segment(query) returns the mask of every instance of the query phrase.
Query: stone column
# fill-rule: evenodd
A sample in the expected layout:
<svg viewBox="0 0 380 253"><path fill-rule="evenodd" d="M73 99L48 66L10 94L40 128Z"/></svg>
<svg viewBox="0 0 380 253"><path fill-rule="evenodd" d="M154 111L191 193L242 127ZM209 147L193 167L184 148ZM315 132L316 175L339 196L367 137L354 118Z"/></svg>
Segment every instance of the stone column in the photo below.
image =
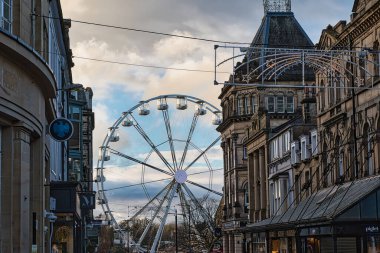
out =
<svg viewBox="0 0 380 253"><path fill-rule="evenodd" d="M248 155L248 166L247 164L248 170L248 185L249 203L249 218L250 222L253 222L254 220L254 199L255 201L254 194L254 188L255 184L254 175L254 162L253 155L252 153Z"/></svg>
<svg viewBox="0 0 380 253"><path fill-rule="evenodd" d="M22 127L14 127L14 155L13 180L12 178L13 189L12 196L14 201L13 203L12 218L14 227L12 232L13 234L13 249L15 252L28 253L30 252L30 247L31 243L30 238L31 226L30 189L31 164L30 157L31 159L30 138L30 131Z"/></svg>
<svg viewBox="0 0 380 253"><path fill-rule="evenodd" d="M43 210L49 210L49 208L47 199L50 194L50 188L45 186L44 177L49 178L48 169L49 171L49 161L46 154L44 142L44 138L41 137L32 139L31 146L32 160L32 164L33 172L31 176L32 188L31 197L32 195L32 211L36 216L36 223L38 226L33 230L32 228L32 239L36 239L32 243L38 245L38 252L44 252L45 249L46 253L48 248L48 243L45 243L44 226L50 227L50 224L43 218ZM33 233L35 234L35 238L33 238Z"/></svg>
<svg viewBox="0 0 380 253"><path fill-rule="evenodd" d="M229 237L229 253L236 253L234 252L235 248L235 238L234 234L230 234Z"/></svg>
<svg viewBox="0 0 380 253"><path fill-rule="evenodd" d="M229 253L229 236L228 234L224 234L223 239L223 252L228 253Z"/></svg>
<svg viewBox="0 0 380 253"><path fill-rule="evenodd" d="M257 221L259 212L260 212L260 185L258 184L260 176L259 171L259 162L258 151L254 152L254 191L255 213L255 221Z"/></svg>
<svg viewBox="0 0 380 253"><path fill-rule="evenodd" d="M266 217L267 196L266 186L267 178L266 174L265 157L264 148L260 148L259 151L259 156L260 184L260 196L261 210L260 214L261 220L265 219Z"/></svg>
<svg viewBox="0 0 380 253"><path fill-rule="evenodd" d="M1 216L0 220L1 224L0 228L1 230L1 239L0 252L12 252L13 231L12 230L13 217L12 214L13 208L13 204L14 200L12 196L13 190L12 184L13 172L13 165L14 161L13 156L13 128L9 127L3 127L3 136L2 143L3 147L8 147L3 149L1 159L2 163L1 188Z"/></svg>

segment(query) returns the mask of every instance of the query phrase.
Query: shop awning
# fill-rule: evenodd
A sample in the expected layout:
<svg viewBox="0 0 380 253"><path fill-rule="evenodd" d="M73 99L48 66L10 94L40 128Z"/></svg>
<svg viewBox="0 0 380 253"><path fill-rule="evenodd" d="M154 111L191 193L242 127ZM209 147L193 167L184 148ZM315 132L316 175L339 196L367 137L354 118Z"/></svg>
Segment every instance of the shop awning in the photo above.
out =
<svg viewBox="0 0 380 253"><path fill-rule="evenodd" d="M380 175L366 178L349 182L339 185L335 185L318 191L306 199L302 201L295 207L288 209L285 213L253 224L248 224L244 230L248 230L254 232L259 232L271 230L288 229L310 224L322 224L331 223L335 221L366 221L371 220L380 221Z"/></svg>

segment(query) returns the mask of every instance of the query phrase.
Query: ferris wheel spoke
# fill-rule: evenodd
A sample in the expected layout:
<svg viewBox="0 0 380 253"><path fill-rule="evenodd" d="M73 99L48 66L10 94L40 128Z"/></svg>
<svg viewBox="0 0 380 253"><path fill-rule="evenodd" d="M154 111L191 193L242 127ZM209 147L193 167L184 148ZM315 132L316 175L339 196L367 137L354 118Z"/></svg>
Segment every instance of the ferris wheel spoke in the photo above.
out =
<svg viewBox="0 0 380 253"><path fill-rule="evenodd" d="M187 138L185 146L184 151L181 158L179 169L182 169L184 162L186 158L187 153L189 145L197 123L199 115L198 113L194 113L194 114L191 126L189 132L188 138Z"/></svg>
<svg viewBox="0 0 380 253"><path fill-rule="evenodd" d="M198 187L213 193L220 196L223 196L223 194L219 192L216 191L204 186L197 183L193 182L189 180L186 181L186 182Z"/></svg>
<svg viewBox="0 0 380 253"><path fill-rule="evenodd" d="M172 192L173 192L173 183L171 183L169 189L166 193L164 197L160 202L153 216L140 237L138 243L138 245L142 245L141 244L144 239L146 235L150 229L159 212L160 212L162 207L164 203L168 198L169 193Z"/></svg>
<svg viewBox="0 0 380 253"><path fill-rule="evenodd" d="M171 152L173 162L174 170L176 170L178 169L176 156L174 147L173 140L172 132L170 123L169 114L168 110L167 109L162 111L165 123L166 130L169 142L169 144Z"/></svg>
<svg viewBox="0 0 380 253"><path fill-rule="evenodd" d="M145 162L141 161L137 159L122 153L119 151L115 150L111 148L109 148L110 152L114 154L127 159L135 162L140 164L151 168L165 174L172 176L173 174L173 173L163 170L155 166L149 164Z"/></svg>
<svg viewBox="0 0 380 253"><path fill-rule="evenodd" d="M203 218L208 224L210 228L214 229L215 226L214 225L212 222L212 219L209 214L205 211L203 207L199 202L191 191L187 186L186 184L182 184L183 187L190 198L199 210L200 213Z"/></svg>
<svg viewBox="0 0 380 253"><path fill-rule="evenodd" d="M150 253L155 253L157 250L158 244L162 235L164 226L166 223L167 218L171 205L172 200L176 191L178 185L176 182L174 186L171 190L170 196L168 200L164 215L158 230L155 237L153 244L151 248Z"/></svg>
<svg viewBox="0 0 380 253"><path fill-rule="evenodd" d="M130 114L134 121L134 123L133 125L135 128L140 134L148 144L155 152L160 158L162 161L168 168L172 173L175 173L175 171L171 165L157 148L157 147L152 141L140 125L137 121L133 116L134 115Z"/></svg>
<svg viewBox="0 0 380 253"><path fill-rule="evenodd" d="M136 218L142 213L143 213L146 208L152 203L166 190L167 190L167 194L166 192L165 196L169 193L171 188L173 187L174 182L172 181L167 185L157 194L145 205L136 213L129 219L132 220Z"/></svg>
<svg viewBox="0 0 380 253"><path fill-rule="evenodd" d="M221 139L221 136L217 136L219 137L213 142L203 151L198 155L196 159L191 162L184 170L186 171L187 170L196 162L211 148Z"/></svg>

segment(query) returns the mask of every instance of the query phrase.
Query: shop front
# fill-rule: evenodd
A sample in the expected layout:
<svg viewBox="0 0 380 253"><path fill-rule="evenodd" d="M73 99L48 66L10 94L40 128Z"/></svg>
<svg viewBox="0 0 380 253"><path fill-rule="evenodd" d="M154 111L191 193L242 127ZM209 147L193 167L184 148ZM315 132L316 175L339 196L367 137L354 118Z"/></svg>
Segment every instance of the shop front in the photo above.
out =
<svg viewBox="0 0 380 253"><path fill-rule="evenodd" d="M247 226L245 233L267 235L267 242L268 252L275 253L380 253L380 176L375 176L340 185L323 189L315 193L308 198L299 203L296 207L289 209L284 213L266 220L253 224ZM262 252L261 249L255 248L253 243L252 252ZM256 238L252 238L254 243Z"/></svg>
<svg viewBox="0 0 380 253"><path fill-rule="evenodd" d="M53 231L51 240L52 244L52 249L56 250L57 253L79 253L83 252L84 224L82 217L80 195L81 189L80 184L73 182L51 182L50 192L52 197L56 199L56 209L54 212L57 218L53 225Z"/></svg>

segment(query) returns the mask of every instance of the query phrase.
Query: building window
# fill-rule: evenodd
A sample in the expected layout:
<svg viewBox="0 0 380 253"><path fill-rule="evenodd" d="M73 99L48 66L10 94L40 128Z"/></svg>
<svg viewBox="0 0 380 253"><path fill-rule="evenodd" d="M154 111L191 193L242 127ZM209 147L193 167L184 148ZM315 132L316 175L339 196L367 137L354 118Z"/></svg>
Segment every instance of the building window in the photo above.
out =
<svg viewBox="0 0 380 253"><path fill-rule="evenodd" d="M237 101L237 114L239 115L243 115L244 105L243 101L244 102L242 97L239 97Z"/></svg>
<svg viewBox="0 0 380 253"><path fill-rule="evenodd" d="M286 112L289 113L293 113L294 111L294 97L292 96L287 96L286 101Z"/></svg>
<svg viewBox="0 0 380 253"><path fill-rule="evenodd" d="M284 98L283 96L280 96L276 97L276 112L281 113L285 112L284 111Z"/></svg>
<svg viewBox="0 0 380 253"><path fill-rule="evenodd" d="M278 139L274 139L272 142L272 148L273 160L278 158L279 157L278 150Z"/></svg>
<svg viewBox="0 0 380 253"><path fill-rule="evenodd" d="M12 30L12 0L0 0L0 27L6 31L9 32L13 31Z"/></svg>
<svg viewBox="0 0 380 253"><path fill-rule="evenodd" d="M248 96L245 96L244 99L244 113L246 114L250 114L251 112L250 100Z"/></svg>
<svg viewBox="0 0 380 253"><path fill-rule="evenodd" d="M339 153L339 177L343 177L344 175L344 166L343 168L344 153L342 149L341 149Z"/></svg>
<svg viewBox="0 0 380 253"><path fill-rule="evenodd" d="M287 152L290 151L290 133L289 131L287 132L283 135L283 147L284 145L283 150L285 154Z"/></svg>
<svg viewBox="0 0 380 253"><path fill-rule="evenodd" d="M299 142L292 142L291 145L291 164L296 164L300 162L299 151Z"/></svg>
<svg viewBox="0 0 380 253"><path fill-rule="evenodd" d="M243 159L246 160L247 158L247 147L245 146L243 146Z"/></svg>
<svg viewBox="0 0 380 253"><path fill-rule="evenodd" d="M244 211L247 212L248 212L249 202L249 197L248 184L245 184L244 189Z"/></svg>
<svg viewBox="0 0 380 253"><path fill-rule="evenodd" d="M305 160L310 158L309 145L308 136L303 136L301 139L301 160Z"/></svg>
<svg viewBox="0 0 380 253"><path fill-rule="evenodd" d="M275 111L275 97L273 96L268 96L267 99L267 109L269 113L274 113Z"/></svg>
<svg viewBox="0 0 380 253"><path fill-rule="evenodd" d="M256 111L256 105L257 103L255 95L254 97L253 95L251 101L252 113L255 113Z"/></svg>
<svg viewBox="0 0 380 253"><path fill-rule="evenodd" d="M317 155L318 153L317 135L317 131L312 131L311 134L311 151L313 156Z"/></svg>

